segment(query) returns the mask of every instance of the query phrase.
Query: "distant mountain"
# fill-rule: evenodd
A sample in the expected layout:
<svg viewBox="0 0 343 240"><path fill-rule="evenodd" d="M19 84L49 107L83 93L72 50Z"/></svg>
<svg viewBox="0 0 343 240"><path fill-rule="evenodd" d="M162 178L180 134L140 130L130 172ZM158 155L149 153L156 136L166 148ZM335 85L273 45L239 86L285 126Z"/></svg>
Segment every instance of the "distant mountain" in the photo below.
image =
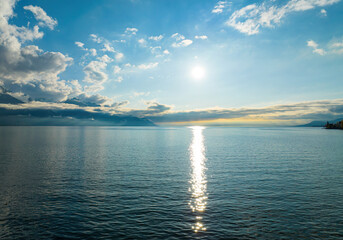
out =
<svg viewBox="0 0 343 240"><path fill-rule="evenodd" d="M19 100L16 98L15 98L8 94L6 92L2 87L0 90L0 103L9 104L18 104L23 103L23 102Z"/></svg>
<svg viewBox="0 0 343 240"><path fill-rule="evenodd" d="M327 121L312 121L312 122L302 125L295 126L298 127L324 127L327 122ZM336 119L334 120L328 121L330 123L336 123L343 120L343 118L338 118L340 119Z"/></svg>
<svg viewBox="0 0 343 240"><path fill-rule="evenodd" d="M311 122L303 125L299 125L296 127L325 127L323 126L327 123L324 121L313 121Z"/></svg>

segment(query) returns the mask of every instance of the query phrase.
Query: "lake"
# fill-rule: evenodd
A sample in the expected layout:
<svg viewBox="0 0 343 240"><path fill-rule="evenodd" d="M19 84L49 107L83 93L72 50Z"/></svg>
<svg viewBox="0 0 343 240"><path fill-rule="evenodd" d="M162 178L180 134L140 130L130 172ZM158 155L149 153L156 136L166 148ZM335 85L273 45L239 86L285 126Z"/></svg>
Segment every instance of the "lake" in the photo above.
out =
<svg viewBox="0 0 343 240"><path fill-rule="evenodd" d="M0 127L0 239L224 239L343 239L343 131L317 128L261 128L183 127Z"/></svg>

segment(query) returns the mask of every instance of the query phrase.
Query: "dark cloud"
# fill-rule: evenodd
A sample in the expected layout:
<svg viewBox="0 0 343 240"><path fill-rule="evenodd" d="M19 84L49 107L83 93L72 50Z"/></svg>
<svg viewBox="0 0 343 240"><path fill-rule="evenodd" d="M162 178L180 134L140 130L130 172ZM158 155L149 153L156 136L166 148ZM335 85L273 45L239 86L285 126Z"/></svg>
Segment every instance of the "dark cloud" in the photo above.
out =
<svg viewBox="0 0 343 240"><path fill-rule="evenodd" d="M147 106L148 105L147 109L143 110L125 109L127 110L117 110L122 114L137 116L142 117L147 117L161 115L166 114L172 107L167 105L161 104L154 101L151 101L147 102Z"/></svg>
<svg viewBox="0 0 343 240"><path fill-rule="evenodd" d="M129 116L112 115L112 114L104 112L92 112L82 109L17 109L1 108L0 106L0 125L89 125L94 126L98 125L103 126L154 126L154 124L148 119Z"/></svg>
<svg viewBox="0 0 343 240"><path fill-rule="evenodd" d="M107 103L111 102L111 99L107 97L99 95L99 94L92 95L88 95L84 93L82 93L76 97L66 100L65 103L73 104L84 107L98 107Z"/></svg>

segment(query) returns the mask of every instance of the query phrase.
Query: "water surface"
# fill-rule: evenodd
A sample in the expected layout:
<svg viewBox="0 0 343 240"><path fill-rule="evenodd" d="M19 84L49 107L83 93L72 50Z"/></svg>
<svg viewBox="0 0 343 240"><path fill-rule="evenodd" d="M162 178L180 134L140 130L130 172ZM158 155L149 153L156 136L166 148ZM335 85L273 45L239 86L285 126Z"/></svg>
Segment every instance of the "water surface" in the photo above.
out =
<svg viewBox="0 0 343 240"><path fill-rule="evenodd" d="M0 239L52 239L63 238L86 239L285 239L343 239L343 131L330 131L318 128L204 128L200 127L186 128L138 127L127 128L105 127L0 127Z"/></svg>

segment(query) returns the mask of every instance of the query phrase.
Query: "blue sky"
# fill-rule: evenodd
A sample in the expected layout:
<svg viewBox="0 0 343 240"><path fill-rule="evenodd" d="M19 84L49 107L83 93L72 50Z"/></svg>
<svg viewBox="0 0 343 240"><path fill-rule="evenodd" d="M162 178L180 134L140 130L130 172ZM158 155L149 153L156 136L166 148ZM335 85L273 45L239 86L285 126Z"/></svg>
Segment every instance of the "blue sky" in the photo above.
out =
<svg viewBox="0 0 343 240"><path fill-rule="evenodd" d="M299 118L305 121L317 119L308 115L328 113L332 117L341 116L342 112L330 112L330 106L340 106L343 93L342 77L343 73L343 2L339 0L244 1L150 0L97 0L68 1L54 0L19 1L5 0L0 15L1 46L7 55L0 63L0 83L14 96L32 105L64 104L69 99L75 99L86 104L93 101L101 110L118 114L139 114L157 117L200 111L210 112L214 109L241 111L245 109L262 109L294 104L307 105L325 102L320 108L302 109L301 113L289 113L289 122ZM279 111L272 116L246 115L241 117L281 120ZM204 72L204 76L191 76L194 66ZM214 115L211 119L231 119L231 116L218 116ZM148 113L152 109L162 109L161 112ZM202 119L186 118L190 121Z"/></svg>

